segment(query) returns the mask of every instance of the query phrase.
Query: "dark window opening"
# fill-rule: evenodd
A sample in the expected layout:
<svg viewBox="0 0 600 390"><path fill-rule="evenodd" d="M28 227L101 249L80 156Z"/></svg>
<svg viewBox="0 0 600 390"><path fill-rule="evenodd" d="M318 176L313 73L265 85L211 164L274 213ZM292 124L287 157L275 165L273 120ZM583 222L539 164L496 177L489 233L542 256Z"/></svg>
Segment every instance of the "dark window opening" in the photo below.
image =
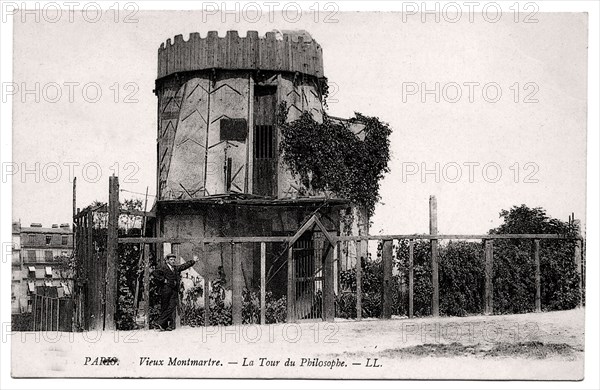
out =
<svg viewBox="0 0 600 390"><path fill-rule="evenodd" d="M259 159L271 159L275 157L274 148L275 150L273 133L274 131L274 126L270 125L256 125L254 135L254 158Z"/></svg>
<svg viewBox="0 0 600 390"><path fill-rule="evenodd" d="M247 120L243 118L236 118L232 119L228 118L224 118L220 120L220 138L222 142L226 140L231 141L245 142L247 135L248 131L248 127Z"/></svg>
<svg viewBox="0 0 600 390"><path fill-rule="evenodd" d="M45 238L46 242L46 245L50 245L52 240L52 236L48 235L47 234Z"/></svg>

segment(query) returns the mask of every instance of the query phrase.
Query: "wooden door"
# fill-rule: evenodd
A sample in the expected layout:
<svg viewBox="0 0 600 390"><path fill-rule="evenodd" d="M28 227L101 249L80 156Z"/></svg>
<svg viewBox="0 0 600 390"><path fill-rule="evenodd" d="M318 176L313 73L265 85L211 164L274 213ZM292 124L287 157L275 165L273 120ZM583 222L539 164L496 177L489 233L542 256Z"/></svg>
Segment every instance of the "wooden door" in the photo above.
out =
<svg viewBox="0 0 600 390"><path fill-rule="evenodd" d="M278 158L277 143L276 116L276 87L268 86L256 86L254 92L254 130L253 137L254 141L253 150L253 194L273 197L277 197L277 162Z"/></svg>
<svg viewBox="0 0 600 390"><path fill-rule="evenodd" d="M315 243L312 232L307 232L292 246L294 270L293 276L295 285L294 310L294 317L296 321L306 320L309 321L318 321L323 319L323 269L321 261L320 251L315 247Z"/></svg>

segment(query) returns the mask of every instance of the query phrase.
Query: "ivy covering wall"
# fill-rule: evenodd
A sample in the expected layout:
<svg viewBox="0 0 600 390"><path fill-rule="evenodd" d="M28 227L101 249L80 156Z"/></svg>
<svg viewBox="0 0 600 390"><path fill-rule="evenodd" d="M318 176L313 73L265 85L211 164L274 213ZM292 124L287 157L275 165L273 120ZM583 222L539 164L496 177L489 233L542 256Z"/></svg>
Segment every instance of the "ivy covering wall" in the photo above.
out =
<svg viewBox="0 0 600 390"><path fill-rule="evenodd" d="M364 125L364 141L352 132L349 127L324 115L322 124L318 122L306 111L297 119L291 122L286 122L288 108L284 102L279 107L278 120L281 130L280 151L283 161L298 178L308 192L320 191L333 193L338 197L350 200L355 205L365 207L369 215L373 215L376 204L380 198L379 193L380 181L389 170L388 163L390 159L390 136L392 131L388 124L381 121L376 117L367 116L357 113L348 120L348 124L357 123Z"/></svg>

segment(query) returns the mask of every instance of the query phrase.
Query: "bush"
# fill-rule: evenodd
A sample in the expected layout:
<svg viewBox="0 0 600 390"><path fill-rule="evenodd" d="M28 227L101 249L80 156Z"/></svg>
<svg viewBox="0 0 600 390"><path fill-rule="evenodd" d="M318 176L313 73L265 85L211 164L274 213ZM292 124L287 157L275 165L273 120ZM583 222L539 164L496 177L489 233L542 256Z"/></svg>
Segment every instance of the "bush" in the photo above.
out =
<svg viewBox="0 0 600 390"><path fill-rule="evenodd" d="M382 313L383 285L383 268L382 261L379 259L375 261L362 261L362 317L367 318L376 318L381 317ZM341 292L335 297L336 312L336 316L342 318L356 318L356 268L353 268L340 272L340 286ZM392 286L391 291L396 292L393 296L392 313L397 315L400 304L398 299L399 283L399 278L397 275L392 277Z"/></svg>
<svg viewBox="0 0 600 390"><path fill-rule="evenodd" d="M494 311L498 313L517 313L533 311L535 307L535 278L534 245L533 240L495 240L494 245ZM542 310L562 310L571 309L577 306L580 296L578 274L573 260L574 242L564 240L540 240L540 251L541 301ZM578 227L573 223L568 223L549 217L542 208L532 208L522 205L513 207L509 210L502 210L499 215L505 220L498 228L490 230L490 234L503 234L507 233L520 234L554 234L575 238L578 234Z"/></svg>
<svg viewBox="0 0 600 390"><path fill-rule="evenodd" d="M484 301L484 274L483 247L480 243L464 242L450 242L442 248L441 252L439 270L440 298L440 313L451 316L465 316L471 314L481 313L483 309L482 305Z"/></svg>
<svg viewBox="0 0 600 390"><path fill-rule="evenodd" d="M226 305L219 294L211 294L209 315L210 319L209 326L226 326L232 324L232 307L228 304ZM278 323L285 322L287 314L287 305L286 298L275 299L271 292L267 292L265 298L265 317L267 324ZM244 289L242 295L243 299L242 304L242 324L256 324L260 323L260 301L257 293ZM197 305L194 300L187 300L181 304L182 313L181 316L182 325L197 326L204 326L204 308Z"/></svg>
<svg viewBox="0 0 600 390"><path fill-rule="evenodd" d="M414 296L413 307L415 316L426 316L431 315L431 305L433 290L431 282L431 246L429 241L415 241L414 246L413 271L414 279ZM397 266L404 278L403 284L408 286L409 256L409 244L407 240L403 240L398 243L396 250L396 256L398 260ZM405 298L402 303L402 307L401 314L408 315L408 294L405 294Z"/></svg>
<svg viewBox="0 0 600 390"><path fill-rule="evenodd" d="M118 300L116 314L117 330L127 330L136 329L134 301L135 286L138 275L138 268L140 252L139 248L139 244L120 244L118 248L119 260L117 272L118 280ZM140 282L139 291L143 290L143 283Z"/></svg>
<svg viewBox="0 0 600 390"><path fill-rule="evenodd" d="M481 242L450 241L439 243L439 261L440 315L463 316L482 313L484 304L485 263L484 248ZM533 240L503 240L494 240L493 283L493 301L495 313L523 313L535 310L535 269ZM541 301L543 310L564 310L576 307L580 298L578 274L573 260L574 242L566 240L540 240ZM500 214L505 217L505 222L500 228L492 230L489 234L518 233L572 234L575 238L575 227L560 221L547 218L542 209L531 209L521 206ZM432 289L431 278L431 245L427 240L414 241L414 316L431 316ZM377 260L363 264L363 317L380 317L382 308L382 289L383 272L380 252ZM409 244L407 240L401 240L395 248L395 274L392 279L392 314L408 315L408 262ZM354 268L340 273L340 293L336 298L336 316L344 318L356 318L356 272Z"/></svg>
<svg viewBox="0 0 600 390"><path fill-rule="evenodd" d="M12 314L11 319L11 331L29 331L33 330L33 313L21 313L19 314Z"/></svg>

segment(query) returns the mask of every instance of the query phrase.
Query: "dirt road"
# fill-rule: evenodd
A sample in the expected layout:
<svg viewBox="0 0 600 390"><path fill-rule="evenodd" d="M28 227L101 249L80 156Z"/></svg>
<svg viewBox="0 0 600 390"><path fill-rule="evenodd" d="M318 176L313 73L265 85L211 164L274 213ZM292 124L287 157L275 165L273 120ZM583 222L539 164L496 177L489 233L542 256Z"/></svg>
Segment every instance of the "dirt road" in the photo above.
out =
<svg viewBox="0 0 600 390"><path fill-rule="evenodd" d="M583 377L584 309L568 311L498 316L478 316L458 318L434 318L351 321L337 321L333 323L312 323L195 328L184 327L171 332L140 331L65 333L12 333L13 377L98 377L289 378L474 379L552 379L577 380Z"/></svg>

